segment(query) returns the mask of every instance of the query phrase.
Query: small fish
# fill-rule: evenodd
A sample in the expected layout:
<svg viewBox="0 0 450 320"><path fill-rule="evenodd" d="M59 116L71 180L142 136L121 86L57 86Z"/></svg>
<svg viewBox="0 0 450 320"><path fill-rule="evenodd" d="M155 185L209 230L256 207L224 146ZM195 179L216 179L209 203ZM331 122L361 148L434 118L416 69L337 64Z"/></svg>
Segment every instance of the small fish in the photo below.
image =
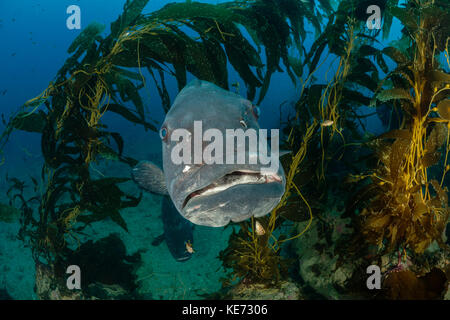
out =
<svg viewBox="0 0 450 320"><path fill-rule="evenodd" d="M236 82L230 85L235 88L236 91L234 91L238 94L239 94L240 88L240 83L238 82Z"/></svg>
<svg viewBox="0 0 450 320"><path fill-rule="evenodd" d="M333 125L334 123L334 121L330 120L326 120L322 122L321 126L324 127L328 127Z"/></svg>
<svg viewBox="0 0 450 320"><path fill-rule="evenodd" d="M122 37L128 37L132 35L133 33L134 35L134 31L126 31L128 32L124 32L122 35Z"/></svg>
<svg viewBox="0 0 450 320"><path fill-rule="evenodd" d="M120 155L110 148L102 144L98 146L98 153L105 159L116 161L119 161L120 159Z"/></svg>
<svg viewBox="0 0 450 320"><path fill-rule="evenodd" d="M185 243L186 247L186 251L191 254L193 254L195 252L190 241L188 241Z"/></svg>
<svg viewBox="0 0 450 320"><path fill-rule="evenodd" d="M186 128L189 136L194 136L193 127L195 121L204 121L203 130L214 128L219 130L225 136L226 130L247 128L257 130L259 114L256 106L246 99L206 81L194 80L181 90L170 109L160 130L162 146L163 169L149 161L141 161L132 170L133 180L143 189L151 193L163 195L162 216L166 244L177 262L189 259L193 240L193 224L214 227L221 227L233 222L239 222L254 217L264 216L276 206L284 193L286 180L282 166L278 166L277 172L261 174L262 164L243 164L181 165L171 162L171 154L176 142L168 138L175 129ZM247 145L246 155L252 155ZM280 161L277 157L274 161Z"/></svg>
<svg viewBox="0 0 450 320"><path fill-rule="evenodd" d="M141 186L145 190L153 194L163 195L161 209L161 217L163 225L163 234L152 241L153 246L158 245L165 241L170 252L176 261L181 262L188 260L191 255L186 249L186 243L193 243L193 224L181 216L168 195L164 179L164 175L161 169L156 165L150 162L143 161L136 166L132 172L133 178L137 184Z"/></svg>
<svg viewBox="0 0 450 320"><path fill-rule="evenodd" d="M259 236L261 236L265 234L266 233L264 228L263 227L260 223L261 222L256 221L255 224L255 233Z"/></svg>

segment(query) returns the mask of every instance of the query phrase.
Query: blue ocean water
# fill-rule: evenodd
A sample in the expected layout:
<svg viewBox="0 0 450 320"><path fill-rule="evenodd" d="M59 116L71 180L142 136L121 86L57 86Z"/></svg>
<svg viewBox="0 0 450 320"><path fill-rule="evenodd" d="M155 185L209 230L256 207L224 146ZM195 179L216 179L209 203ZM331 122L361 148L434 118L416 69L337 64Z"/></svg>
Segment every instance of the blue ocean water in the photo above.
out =
<svg viewBox="0 0 450 320"><path fill-rule="evenodd" d="M125 1L61 1L57 0L35 1L1 1L0 6L0 34L4 41L0 55L1 64L0 89L1 112L6 118L29 99L40 94L54 78L56 73L69 56L67 49L84 28L92 22L99 22L106 26L105 33L109 33L109 26L122 12ZM142 249L148 251L144 256L144 265L138 272L143 295L151 291L153 298L179 299L184 298L196 298L199 294L218 289L220 285L218 280L219 275L214 272L221 266L216 258L218 251L226 242L228 233L217 230L197 230L195 250L199 250L198 259L190 261L185 264L176 264L165 245L155 247L151 246L151 241L162 233L159 198L146 195L141 206L130 213L124 213L130 232L126 233L112 223L97 226L93 232L97 238L113 233L120 233L130 254ZM34 286L35 268L30 249L17 239L19 223L0 223L0 289L5 289L15 299L35 299ZM31 176L39 177L42 163L40 136L32 133L16 132L4 149L5 162L0 168L0 202L8 203L6 193L8 186L5 180L6 174L25 180ZM123 132L123 138L127 142L124 153L140 159L152 159L157 162L161 156L161 147L158 133L145 131L140 127L127 124L120 117L105 117L104 121L116 131ZM154 86L149 86L142 90L145 106L149 112L150 117L158 123L162 122L164 115L159 96ZM66 26L67 14L65 9L74 4L81 8L81 30L69 30ZM143 12L151 12L164 6L167 1L151 1ZM168 82L168 89L173 99L177 92L174 80ZM204 245L213 241L218 245L212 248ZM124 172L118 172L118 175L129 175L128 170ZM5 130L2 123L0 130Z"/></svg>
<svg viewBox="0 0 450 320"><path fill-rule="evenodd" d="M122 11L124 2L119 0L109 1L30 1L1 1L0 33L5 44L0 54L1 65L0 90L0 102L3 114L8 115L22 105L29 99L40 94L54 78L56 73L70 55L66 51L72 42L86 26L93 22L99 22L106 26L104 33L109 33L109 24L116 19ZM268 128L279 126L279 112L265 112L265 109L277 108L284 101L291 101L295 99L295 89L292 83L285 74L278 73L274 76L274 80L269 93L262 106L261 126ZM39 135L18 132L14 137L15 143L9 143L4 151L9 155L4 168L28 167L23 162L23 152L24 148L32 154L38 154L40 150ZM150 117L161 124L164 114L155 86L149 86L142 91L145 107L151 110ZM157 134L146 134L137 127L136 130L126 130L125 138L142 139L143 146L138 147L154 153L159 139ZM72 4L78 5L81 9L82 21L81 30L68 30L66 23L68 16L65 9ZM143 12L151 12L159 9L169 1L150 1ZM168 89L173 99L177 92L176 82L172 79L168 79ZM239 79L236 73L230 66L230 84ZM119 127L124 123L120 120L112 118L105 120ZM209 3L218 3L221 1L203 1ZM4 128L2 123L0 128ZM23 171L19 169L17 173Z"/></svg>
<svg viewBox="0 0 450 320"><path fill-rule="evenodd" d="M110 25L122 12L125 0L5 0L0 2L0 33L2 44L0 52L0 113L7 118L28 100L42 93L69 56L67 49L75 38L92 22L97 22L105 25L105 36L110 33ZM128 233L110 221L101 222L86 230L86 240L90 237L98 239L113 233L119 234L125 245L127 254L143 251L143 263L137 272L141 287L141 294L158 299L198 299L203 295L220 289L220 279L225 275L217 258L219 251L225 248L231 230L196 227L195 249L196 253L191 260L183 264L175 263L165 245L152 246L151 242L161 234L162 224L160 219L161 207L158 197L146 194L138 207L123 210L123 215L129 227ZM29 248L16 238L20 223L0 223L0 290L4 288L15 299L34 299L35 265ZM40 134L15 131L3 149L4 162L0 167L0 203L8 202L7 192L9 185L4 177L15 177L22 180L40 176L43 163ZM293 105L298 97L300 85L295 86L285 72L277 72L273 75L267 95L260 106L261 112L260 124L262 128L279 128L281 122L294 113ZM121 132L125 143L124 154L140 160L148 159L158 162L161 156L161 142L157 132L146 131L141 127L126 122L118 116L107 114L102 120L112 131ZM149 80L147 86L140 89L148 119L159 128L165 115L157 89ZM66 10L71 4L81 7L81 30L69 30L66 26L67 15ZM373 116L363 119L367 131L374 135L382 133L384 129L378 117ZM389 38L383 39L379 35L380 47L398 39L402 28L398 20L394 19ZM116 167L107 172L98 166L99 176L130 176L125 167ZM328 74L332 74L338 65L323 65L314 77L326 81ZM143 13L152 12L161 8L170 1L150 0ZM167 87L172 102L178 92L176 80L172 77L167 79ZM242 89L244 85L234 69L229 65L229 83L239 82ZM368 107L358 110L363 114L373 114L373 109ZM313 35L304 44L307 49L314 41ZM215 4L224 1L200 1ZM313 34L312 25L307 25L308 31ZM0 124L0 133L7 127ZM24 193L33 194L29 187ZM389 68L395 64L388 60ZM144 70L144 77L151 78ZM193 79L193 75L188 75L188 79Z"/></svg>
<svg viewBox="0 0 450 320"><path fill-rule="evenodd" d="M0 102L3 114L8 115L22 105L29 99L40 94L54 78L56 73L70 55L66 51L72 42L86 26L93 22L98 22L106 26L104 33L108 34L110 23L116 19L123 9L123 1L117 0L104 2L99 0L93 1L53 1L49 0L43 1L25 0L21 1L1 1L0 6L0 32L4 44L0 54L1 71L0 84ZM261 106L262 113L260 121L261 126L265 128L274 128L279 127L280 119L279 106L284 102L283 111L286 116L290 113L289 104L295 101L299 88L294 86L285 73L277 72L274 76L268 93ZM9 143L6 147L5 151L8 155L3 168L12 167L27 167L23 162L23 149L27 150L32 154L38 154L40 150L39 137L32 134L17 132L14 138L18 143ZM150 117L160 124L165 116L155 86L149 86L142 91L146 108L151 109ZM81 9L82 19L82 30L69 30L66 26L66 21L68 17L66 10L72 4L78 5ZM143 138L145 145L140 147L153 150L157 142L157 135L150 133ZM399 37L400 27L399 21L395 19L388 39L382 42L387 43ZM143 13L158 10L169 2L159 0L149 2ZM368 130L377 133L380 129L378 119L374 118L368 120ZM176 95L177 88L174 79L168 79L168 90L172 98ZM136 128L136 130L126 131L134 140L143 136L143 132ZM229 65L230 83L240 80L233 68ZM325 78L326 65L316 74L319 79ZM119 128L123 123L116 119L106 119ZM222 1L202 1L208 3L219 3ZM312 38L308 40L312 43Z"/></svg>
<svg viewBox="0 0 450 320"><path fill-rule="evenodd" d="M3 45L0 51L0 99L1 113L7 117L28 100L40 94L54 78L56 73L69 56L67 49L75 38L93 21L106 25L104 34L108 34L110 25L122 12L124 1L88 0L20 0L16 1L0 1L0 33ZM132 252L143 248L153 252L147 254L147 261L140 274L144 280L143 291L150 290L155 298L197 298L196 291L212 291L219 288L219 279L223 274L214 272L221 266L216 255L226 244L228 232L205 228L197 232L196 249L199 253L186 265L175 264L164 246L150 247L150 241L160 233L159 208L158 201L146 195L148 201L132 214L124 213L131 230L127 235L111 223L98 226L96 237L118 231L127 243L127 251ZM5 287L14 299L32 299L36 297L33 291L34 281L34 265L30 252L16 237L18 224L0 224L1 235L0 248L0 288ZM15 132L4 148L4 163L0 168L0 201L7 202L6 191L8 187L4 179L6 175L25 180L32 176L39 177L43 159L41 155L40 135L26 132ZM285 119L290 114L299 90L284 72L276 72L273 77L267 96L262 102L260 124L262 128L280 128L280 105ZM123 137L126 142L124 153L139 159L150 159L158 161L160 154L160 140L157 132L146 132L139 126L130 125L117 116L106 115L103 120L114 131L123 132ZM141 90L149 118L160 124L165 117L155 85L149 85ZM67 15L66 10L71 4L81 7L81 30L69 30L66 26ZM153 0L144 8L144 13L155 11L164 6L169 1ZM167 85L172 101L178 92L175 79L168 78ZM379 126L378 118L368 119L369 130L377 131ZM229 65L230 83L241 81L235 70ZM206 263L208 267L204 273L196 272L194 276L189 273L189 268L197 269ZM316 74L318 78L325 78L325 67ZM398 27L394 23L393 40L398 34ZM214 246L201 246L213 239ZM214 4L222 1L201 1ZM0 123L0 131L5 127ZM182 282L183 290L178 288ZM104 174L112 175L111 171Z"/></svg>

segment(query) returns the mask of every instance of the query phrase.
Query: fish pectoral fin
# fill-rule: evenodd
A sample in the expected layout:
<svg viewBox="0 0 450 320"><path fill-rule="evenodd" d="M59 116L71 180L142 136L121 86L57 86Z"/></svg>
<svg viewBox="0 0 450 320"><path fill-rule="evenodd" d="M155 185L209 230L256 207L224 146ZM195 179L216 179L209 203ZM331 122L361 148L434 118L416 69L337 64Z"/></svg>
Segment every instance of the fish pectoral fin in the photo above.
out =
<svg viewBox="0 0 450 320"><path fill-rule="evenodd" d="M162 170L158 166L153 163L149 161L140 161L132 170L132 179L136 182L138 186L147 191L154 194L164 195L168 195L164 174Z"/></svg>
<svg viewBox="0 0 450 320"><path fill-rule="evenodd" d="M164 233L160 235L155 238L154 239L151 244L153 246L159 246L165 239L165 235Z"/></svg>

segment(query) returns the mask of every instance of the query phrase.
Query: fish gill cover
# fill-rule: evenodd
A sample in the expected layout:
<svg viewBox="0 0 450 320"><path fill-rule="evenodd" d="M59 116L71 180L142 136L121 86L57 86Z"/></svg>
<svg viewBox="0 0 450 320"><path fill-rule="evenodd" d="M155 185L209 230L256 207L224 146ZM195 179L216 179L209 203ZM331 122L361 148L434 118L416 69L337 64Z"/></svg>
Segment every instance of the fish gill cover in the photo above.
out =
<svg viewBox="0 0 450 320"><path fill-rule="evenodd" d="M120 17L110 25L110 34L103 34L105 26L95 23L88 25L68 48L69 57L42 94L29 100L11 116L0 139L2 149L15 130L40 133L43 158L42 185L32 177L35 195L27 200L23 191L26 182L10 177L9 204L0 205L0 220L11 220L14 215L21 215L19 238L30 245L40 275L60 288L57 295L49 295L47 281L41 281L41 297L62 298L67 293L60 281L65 277L62 267L79 249L96 250L92 239L80 244L79 236L88 225L109 218L125 230L127 226L120 209L138 206L143 195L128 194L119 187L130 178L115 177L93 178L91 164L102 159L115 159L133 167L138 161L123 154L125 142L120 132L111 132L101 119L107 113L113 113L150 131L158 131L144 107L141 89L152 84L157 88L165 113L170 109L171 101L167 84L168 78L175 78L179 91L186 85L188 74L229 90L231 65L245 85L247 98L259 105L267 95L272 78L278 72L286 73L296 88L293 112L282 124L282 147L290 152L281 158L286 175L286 190L279 204L266 217L249 219L234 227L227 247L218 255L228 275L223 280L224 291L213 297L256 297L251 288L282 288L286 282L298 281L322 297L404 298L416 291L426 291L430 281L445 283L449 277L449 248L445 241L445 230L449 216L447 189L449 165L450 78L449 69L450 5L445 1L368 1L384 9L383 29L367 29L366 1L346 0L341 1L249 0L212 4L196 2L171 3L156 11L142 14L148 0L126 1ZM388 105L388 118L400 113L387 131L380 135L369 134L365 129L366 107L375 109ZM383 266L385 290L375 293L367 290L362 269L371 264ZM385 44L395 17L402 24L401 37L396 43ZM442 289L435 292L426 298L442 298ZM312 44L307 45L308 33L313 35ZM415 278L414 288L404 285ZM89 298L92 292L74 298ZM142 70L148 71L149 79L144 78ZM123 253L117 260L128 260ZM436 243L440 249L428 250Z"/></svg>

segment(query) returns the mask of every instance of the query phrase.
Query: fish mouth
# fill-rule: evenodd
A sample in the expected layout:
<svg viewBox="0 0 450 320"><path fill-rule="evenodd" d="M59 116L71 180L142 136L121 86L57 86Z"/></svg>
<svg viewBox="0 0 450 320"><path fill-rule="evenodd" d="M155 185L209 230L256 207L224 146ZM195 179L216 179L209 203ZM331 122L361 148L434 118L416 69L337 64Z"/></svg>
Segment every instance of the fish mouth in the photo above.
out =
<svg viewBox="0 0 450 320"><path fill-rule="evenodd" d="M217 194L237 185L263 184L274 183L282 183L282 177L275 173L261 173L260 171L238 170L227 174L216 180L210 184L204 187L194 191L187 196L184 201L182 205L183 210L191 199L201 196L207 196Z"/></svg>

